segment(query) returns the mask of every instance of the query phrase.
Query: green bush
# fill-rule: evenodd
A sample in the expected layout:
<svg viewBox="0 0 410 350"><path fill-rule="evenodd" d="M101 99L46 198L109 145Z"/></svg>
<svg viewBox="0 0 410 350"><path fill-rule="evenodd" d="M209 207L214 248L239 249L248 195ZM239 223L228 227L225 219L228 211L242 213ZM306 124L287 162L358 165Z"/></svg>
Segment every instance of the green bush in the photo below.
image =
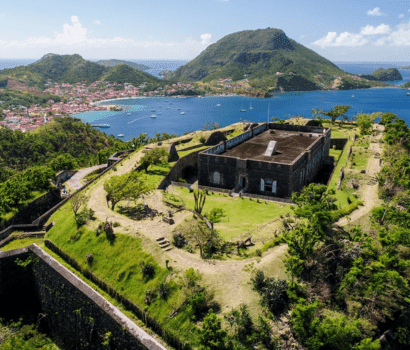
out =
<svg viewBox="0 0 410 350"><path fill-rule="evenodd" d="M144 277L145 278L149 279L154 277L155 273L155 269L153 264L149 263L145 263L143 262L141 267L141 271Z"/></svg>

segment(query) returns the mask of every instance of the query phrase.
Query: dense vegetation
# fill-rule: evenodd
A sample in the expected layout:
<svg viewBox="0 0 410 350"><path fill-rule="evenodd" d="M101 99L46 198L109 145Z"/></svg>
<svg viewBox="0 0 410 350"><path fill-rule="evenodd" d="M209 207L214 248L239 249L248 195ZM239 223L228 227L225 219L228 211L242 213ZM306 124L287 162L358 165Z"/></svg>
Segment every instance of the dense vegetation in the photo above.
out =
<svg viewBox="0 0 410 350"><path fill-rule="evenodd" d="M49 78L54 82L75 83L85 81L91 83L97 80L110 79L110 81L135 83L139 84L144 81L149 82L156 82L158 79L149 74L128 66L124 64L119 66L129 67L129 71L122 68L118 69L118 66L110 67L83 59L80 55L76 54L72 55L60 55L48 54L38 61L30 65L1 70L0 75L0 87L5 85L6 80L11 77L29 86L35 86L43 89ZM126 80L128 76L130 81Z"/></svg>
<svg viewBox="0 0 410 350"><path fill-rule="evenodd" d="M125 143L112 136L108 136L80 121L69 118L58 118L55 122L49 124L45 127L40 128L37 133L24 133L7 129L0 129L0 215L10 210L31 197L33 191L43 191L48 189L50 185L49 181L59 170L72 169L97 164L105 164L109 156L117 150L131 148L130 143Z"/></svg>
<svg viewBox="0 0 410 350"><path fill-rule="evenodd" d="M135 69L125 64L120 64L113 67L105 74L101 78L102 80L111 81L119 83L129 83L135 86L139 86L141 84L145 82L150 83L154 83L159 84L159 79L147 73L140 70Z"/></svg>
<svg viewBox="0 0 410 350"><path fill-rule="evenodd" d="M403 79L401 74L398 69L394 68L382 69L384 68L379 68L370 75L376 79L374 80L383 81L390 81L401 80Z"/></svg>
<svg viewBox="0 0 410 350"><path fill-rule="evenodd" d="M57 102L61 102L61 97L56 95L48 94L43 95L39 96L31 93L18 90L8 89L2 89L0 92L0 101L4 101L0 106L0 116L2 113L1 109L17 108L20 106L24 106L28 108L32 105L36 105L36 104L40 105L44 107L47 101L51 99Z"/></svg>
<svg viewBox="0 0 410 350"><path fill-rule="evenodd" d="M145 65L141 64L139 64L134 62L122 60L112 59L108 60L102 60L95 62L106 67L111 67L116 66L121 64L125 64L135 69L141 70L145 70L151 68Z"/></svg>
<svg viewBox="0 0 410 350"><path fill-rule="evenodd" d="M49 350L58 349L49 338L42 334L36 329L34 325L24 325L20 322L13 322L9 324L5 324L0 318L0 350Z"/></svg>

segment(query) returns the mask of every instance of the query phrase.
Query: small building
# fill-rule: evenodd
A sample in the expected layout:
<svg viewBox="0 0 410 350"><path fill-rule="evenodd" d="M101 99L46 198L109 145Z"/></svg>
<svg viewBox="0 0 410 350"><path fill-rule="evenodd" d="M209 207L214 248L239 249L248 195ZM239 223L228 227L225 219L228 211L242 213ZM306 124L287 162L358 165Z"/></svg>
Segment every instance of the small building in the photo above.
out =
<svg viewBox="0 0 410 350"><path fill-rule="evenodd" d="M329 156L331 130L314 126L303 126L269 123L264 123L238 136L199 153L198 158L198 184L202 186L220 188L239 192L286 198L291 197L292 193L300 191L303 187L312 182L322 167L325 159Z"/></svg>

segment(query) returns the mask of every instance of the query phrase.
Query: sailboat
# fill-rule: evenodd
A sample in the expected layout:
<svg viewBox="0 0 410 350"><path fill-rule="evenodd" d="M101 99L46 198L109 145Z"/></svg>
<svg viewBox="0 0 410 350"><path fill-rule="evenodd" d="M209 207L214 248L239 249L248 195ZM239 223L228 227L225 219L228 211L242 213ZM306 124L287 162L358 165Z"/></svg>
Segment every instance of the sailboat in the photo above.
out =
<svg viewBox="0 0 410 350"><path fill-rule="evenodd" d="M247 109L241 108L240 112L246 112L246 110Z"/></svg>
<svg viewBox="0 0 410 350"><path fill-rule="evenodd" d="M149 117L151 118L156 118L156 115L154 114Z"/></svg>
<svg viewBox="0 0 410 350"><path fill-rule="evenodd" d="M251 102L250 105L249 109L252 110L253 110L253 107L251 106Z"/></svg>
<svg viewBox="0 0 410 350"><path fill-rule="evenodd" d="M118 134L117 137L124 137L124 134L120 133L122 134Z"/></svg>

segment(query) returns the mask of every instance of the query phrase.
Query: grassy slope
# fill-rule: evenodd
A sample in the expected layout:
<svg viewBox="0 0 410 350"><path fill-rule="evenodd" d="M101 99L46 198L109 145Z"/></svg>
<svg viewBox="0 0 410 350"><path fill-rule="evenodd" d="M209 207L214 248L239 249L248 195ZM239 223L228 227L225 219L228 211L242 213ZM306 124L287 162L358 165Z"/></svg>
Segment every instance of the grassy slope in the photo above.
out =
<svg viewBox="0 0 410 350"><path fill-rule="evenodd" d="M219 231L221 237L226 240L230 240L235 238L272 221L281 217L279 216L291 212L290 206L277 203L261 201L259 203L255 200L237 197L233 198L225 194L216 193L208 195L202 213L206 214L215 208L222 208L225 214L220 223L215 224L215 228ZM187 188L174 188L172 192L180 202L173 201L172 195L165 194L165 198L179 205L183 204L190 209L194 209L194 198Z"/></svg>
<svg viewBox="0 0 410 350"><path fill-rule="evenodd" d="M111 59L109 60L102 60L95 62L103 66L110 67L116 66L120 64L125 64L135 69L141 70L145 70L151 68L145 65L136 63L129 61L119 60L115 59Z"/></svg>
<svg viewBox="0 0 410 350"><path fill-rule="evenodd" d="M123 294L147 312L165 326L168 330L180 333L185 339L189 339L189 332L193 330L195 326L190 322L188 313L180 312L174 319L168 317L176 306L181 302L179 288L175 282L171 282L172 287L170 296L167 301L157 298L149 307L144 303L145 291L149 289L154 289L170 275L170 271L158 265L152 256L144 251L139 238L118 234L114 244L110 244L105 235L96 236L94 232L84 227L77 231L75 224L74 217L68 202L49 219L55 221L55 225L48 233L46 237L79 262L85 267L88 267L84 256L88 253L93 254L94 260L90 270L110 284L117 290L123 290ZM156 275L152 280L144 280L140 265L141 261L150 262L155 266Z"/></svg>

